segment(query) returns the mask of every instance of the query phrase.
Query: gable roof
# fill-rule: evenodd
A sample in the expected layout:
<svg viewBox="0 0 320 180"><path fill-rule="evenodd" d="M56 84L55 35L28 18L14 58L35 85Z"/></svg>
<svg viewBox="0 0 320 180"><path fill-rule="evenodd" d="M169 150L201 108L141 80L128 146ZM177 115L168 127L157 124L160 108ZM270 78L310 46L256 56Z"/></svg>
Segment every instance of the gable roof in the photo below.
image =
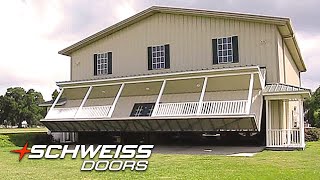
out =
<svg viewBox="0 0 320 180"><path fill-rule="evenodd" d="M306 67L303 61L301 53L292 29L291 22L289 18L267 16L257 15L238 13L224 12L203 10L191 9L179 8L167 7L153 6L136 14L130 17L96 33L66 48L58 52L60 54L70 56L72 52L76 51L81 48L88 45L113 33L133 24L153 15L157 13L177 14L184 15L202 16L220 18L240 20L244 21L248 21L271 24L277 25L278 29L286 44L300 72L301 71L306 71Z"/></svg>

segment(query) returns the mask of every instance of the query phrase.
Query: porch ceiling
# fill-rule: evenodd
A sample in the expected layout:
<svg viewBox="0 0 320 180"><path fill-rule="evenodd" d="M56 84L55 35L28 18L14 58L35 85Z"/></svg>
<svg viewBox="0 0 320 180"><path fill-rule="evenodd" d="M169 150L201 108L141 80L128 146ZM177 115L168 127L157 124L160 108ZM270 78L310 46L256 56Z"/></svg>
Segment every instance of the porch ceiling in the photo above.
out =
<svg viewBox="0 0 320 180"><path fill-rule="evenodd" d="M141 83L127 84L125 85L122 94L121 92L121 96L125 97L128 96L143 96L158 95L162 84L162 82L143 82L145 83Z"/></svg>
<svg viewBox="0 0 320 180"><path fill-rule="evenodd" d="M90 87L81 87L81 88L65 89L62 94L61 97L62 98L64 98L68 100L76 100L83 99L85 95L89 88Z"/></svg>
<svg viewBox="0 0 320 180"><path fill-rule="evenodd" d="M248 90L249 87L250 75L244 74L246 75L236 75L232 76L220 77L209 78L208 80L207 89L205 90L210 91L225 91L244 90ZM262 86L259 79L259 75L255 73L254 78L254 89L262 89Z"/></svg>
<svg viewBox="0 0 320 180"><path fill-rule="evenodd" d="M115 85L111 86L99 86L92 88L92 90L88 98L88 99L105 98L114 98L119 90L121 85Z"/></svg>

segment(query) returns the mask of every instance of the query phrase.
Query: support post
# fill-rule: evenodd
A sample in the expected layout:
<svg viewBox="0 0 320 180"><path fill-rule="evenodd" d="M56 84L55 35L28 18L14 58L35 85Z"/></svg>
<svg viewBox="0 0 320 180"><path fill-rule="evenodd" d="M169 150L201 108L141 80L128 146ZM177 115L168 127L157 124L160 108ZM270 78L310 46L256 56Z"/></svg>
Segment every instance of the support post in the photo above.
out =
<svg viewBox="0 0 320 180"><path fill-rule="evenodd" d="M270 134L269 129L270 129L269 122L270 121L269 118L269 100L266 100L266 146L268 147L270 143L270 139L268 138L270 138Z"/></svg>
<svg viewBox="0 0 320 180"><path fill-rule="evenodd" d="M254 75L252 72L250 76L249 89L247 103L246 109L246 113L249 114L251 109L252 99L253 89Z"/></svg>
<svg viewBox="0 0 320 180"><path fill-rule="evenodd" d="M156 102L151 116L153 117L154 116L158 109L159 104L164 90L166 83L167 80L164 80L163 82L158 96Z"/></svg>
<svg viewBox="0 0 320 180"><path fill-rule="evenodd" d="M52 105L49 110L46 116L47 117L49 113L50 115L50 110L51 112L56 105L63 93L64 89L63 87L60 92Z"/></svg>
<svg viewBox="0 0 320 180"><path fill-rule="evenodd" d="M304 116L303 107L303 103L302 99L299 99L299 116L300 124L299 128L300 132L300 143L303 148L304 148L305 144L304 129Z"/></svg>
<svg viewBox="0 0 320 180"><path fill-rule="evenodd" d="M289 119L289 100L284 100L283 102L284 108L283 106L284 111L284 115L286 124L285 129L288 129L286 130L287 136L286 134L287 138L287 145L290 146L291 142L291 136L292 130L291 121Z"/></svg>
<svg viewBox="0 0 320 180"><path fill-rule="evenodd" d="M118 92L109 111L108 114L109 119L112 115L115 109L115 107L120 97L122 92L125 85L125 83L122 83Z"/></svg>
<svg viewBox="0 0 320 180"><path fill-rule="evenodd" d="M91 92L92 88L92 86L90 86L86 94L79 107L76 112L74 117L78 116L77 115L81 110L89 96Z"/></svg>
<svg viewBox="0 0 320 180"><path fill-rule="evenodd" d="M209 77L205 77L204 80L202 89L198 105L197 114L198 115L200 115L203 103L203 101L206 89L208 78Z"/></svg>

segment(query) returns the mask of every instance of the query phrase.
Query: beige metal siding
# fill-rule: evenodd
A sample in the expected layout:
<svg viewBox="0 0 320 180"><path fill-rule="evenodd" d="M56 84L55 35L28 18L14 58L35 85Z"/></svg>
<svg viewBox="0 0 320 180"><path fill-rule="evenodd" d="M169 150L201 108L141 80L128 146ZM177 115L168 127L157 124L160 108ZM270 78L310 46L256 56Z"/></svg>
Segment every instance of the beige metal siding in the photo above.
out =
<svg viewBox="0 0 320 180"><path fill-rule="evenodd" d="M299 72L296 66L296 65L293 60L292 57L289 52L286 46L285 47L285 54L284 52L285 58L285 70L286 76L285 74L286 80L286 84L298 86L300 86L300 83Z"/></svg>
<svg viewBox="0 0 320 180"><path fill-rule="evenodd" d="M279 82L282 83L283 83L296 86L300 86L300 80L299 71L288 49L286 44L283 41L282 37L281 37L279 32L277 32L277 38L278 44L277 42L278 47L279 67Z"/></svg>
<svg viewBox="0 0 320 180"><path fill-rule="evenodd" d="M131 113L133 107L135 103L153 103L156 101L157 97L158 96L132 96L130 97L120 97L117 103L116 107L112 116L114 118L118 118L129 117Z"/></svg>
<svg viewBox="0 0 320 180"><path fill-rule="evenodd" d="M93 54L111 51L113 52L113 75L106 75L109 77L144 74L153 73L163 71L167 72L192 70L212 67L212 38L238 35L239 39L239 50L240 62L236 64L224 65L229 67L241 65L259 65L267 67L267 80L271 83L277 81L277 67L278 65L276 57L277 40L276 35L277 29L275 25L257 23L253 22L240 21L194 16L166 14L158 13L110 35L71 54L72 60L72 80L80 80L97 78L93 76ZM170 44L171 69L150 71L147 70L147 47L153 45L168 44Z"/></svg>
<svg viewBox="0 0 320 180"><path fill-rule="evenodd" d="M281 101L270 101L271 111L271 118L270 116L271 121L271 125L270 129L276 129L283 128L282 125L283 122L281 113L282 111L282 105Z"/></svg>

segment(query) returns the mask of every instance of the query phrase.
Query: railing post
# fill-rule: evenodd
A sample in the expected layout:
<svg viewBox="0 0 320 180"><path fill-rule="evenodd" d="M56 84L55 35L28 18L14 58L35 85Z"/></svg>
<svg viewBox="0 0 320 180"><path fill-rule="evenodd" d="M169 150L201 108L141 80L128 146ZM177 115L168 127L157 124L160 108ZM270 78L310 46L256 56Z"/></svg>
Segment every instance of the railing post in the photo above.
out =
<svg viewBox="0 0 320 180"><path fill-rule="evenodd" d="M125 83L121 83L123 84L121 85L119 90L116 96L110 109L108 113L108 114L109 119L112 115L114 111L116 105L120 97L122 92L125 85Z"/></svg>
<svg viewBox="0 0 320 180"><path fill-rule="evenodd" d="M56 98L54 102L47 113L46 117L46 119L48 115L53 109L59 100L63 93L64 89L63 87L60 92Z"/></svg>
<svg viewBox="0 0 320 180"><path fill-rule="evenodd" d="M249 89L247 103L246 109L246 113L249 114L251 109L252 99L253 87L254 79L254 75L252 72L250 76Z"/></svg>
<svg viewBox="0 0 320 180"><path fill-rule="evenodd" d="M157 111L159 106L159 101L160 103L161 97L162 95L166 84L166 80L164 80L161 87L159 94L154 107L153 111L151 116L153 117Z"/></svg>
<svg viewBox="0 0 320 180"><path fill-rule="evenodd" d="M203 103L203 101L206 89L208 78L209 77L205 77L204 80L202 89L198 105L197 114L198 115L200 115Z"/></svg>
<svg viewBox="0 0 320 180"><path fill-rule="evenodd" d="M81 103L74 116L75 118L77 115L81 110L85 103L91 92L92 88L92 86L90 86L84 98Z"/></svg>

